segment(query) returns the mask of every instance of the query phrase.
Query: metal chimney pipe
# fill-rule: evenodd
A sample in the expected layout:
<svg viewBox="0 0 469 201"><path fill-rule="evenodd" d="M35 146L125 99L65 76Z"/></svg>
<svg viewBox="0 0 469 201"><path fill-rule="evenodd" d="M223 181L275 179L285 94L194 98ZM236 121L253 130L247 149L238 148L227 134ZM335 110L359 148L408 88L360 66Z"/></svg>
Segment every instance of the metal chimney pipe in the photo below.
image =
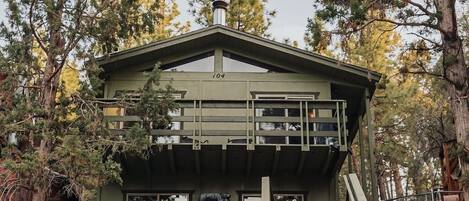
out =
<svg viewBox="0 0 469 201"><path fill-rule="evenodd" d="M217 24L226 26L226 12L229 4L229 0L213 0L212 4L213 6L213 24Z"/></svg>

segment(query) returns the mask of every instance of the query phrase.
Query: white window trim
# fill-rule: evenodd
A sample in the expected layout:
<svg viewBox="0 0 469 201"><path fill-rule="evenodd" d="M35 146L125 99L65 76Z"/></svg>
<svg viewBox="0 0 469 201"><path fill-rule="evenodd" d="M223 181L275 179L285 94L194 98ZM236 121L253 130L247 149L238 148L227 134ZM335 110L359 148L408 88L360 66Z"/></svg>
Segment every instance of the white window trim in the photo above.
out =
<svg viewBox="0 0 469 201"><path fill-rule="evenodd" d="M302 201L304 201L304 194L300 193L274 193L273 196L297 196L301 197Z"/></svg>
<svg viewBox="0 0 469 201"><path fill-rule="evenodd" d="M247 197L259 197L260 199L261 195L262 194L250 193L243 193L241 196L241 201L245 201L243 200Z"/></svg>
<svg viewBox="0 0 469 201"><path fill-rule="evenodd" d="M275 199L275 196L297 196L301 197L302 200L300 201L305 201L305 194L301 193L273 193L272 196L273 199ZM244 201L246 197L261 197L261 194L253 193L244 193L242 194L241 195L241 200L239 201Z"/></svg>
<svg viewBox="0 0 469 201"><path fill-rule="evenodd" d="M159 198L157 193L126 193L126 201L129 201L129 196L156 196L158 200Z"/></svg>

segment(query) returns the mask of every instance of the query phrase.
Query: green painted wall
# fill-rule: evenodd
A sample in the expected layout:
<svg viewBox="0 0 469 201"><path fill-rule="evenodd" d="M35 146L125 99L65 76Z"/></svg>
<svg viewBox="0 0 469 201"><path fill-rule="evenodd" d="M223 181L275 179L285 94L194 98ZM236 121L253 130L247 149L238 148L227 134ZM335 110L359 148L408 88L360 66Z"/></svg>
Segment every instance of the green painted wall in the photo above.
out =
<svg viewBox="0 0 469 201"><path fill-rule="evenodd" d="M179 91L185 91L186 93L184 98L189 99L214 99L241 100L252 99L251 92L302 92L306 93L319 92L319 99L330 99L330 84L327 79L319 76L311 75L304 75L292 73L225 73L224 78L213 78L214 73L188 73L176 72L174 73L164 72L161 81L163 85L168 84L171 79L171 85ZM106 84L106 97L113 97L117 90L134 90L142 87L145 82L145 77L143 72L116 72L109 75L110 77Z"/></svg>

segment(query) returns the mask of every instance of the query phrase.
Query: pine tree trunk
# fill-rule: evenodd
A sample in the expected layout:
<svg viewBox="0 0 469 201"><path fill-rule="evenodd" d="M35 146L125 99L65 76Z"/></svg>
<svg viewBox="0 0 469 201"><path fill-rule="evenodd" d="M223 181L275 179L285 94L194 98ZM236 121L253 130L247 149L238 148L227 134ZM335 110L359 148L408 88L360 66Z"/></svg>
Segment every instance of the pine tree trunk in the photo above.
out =
<svg viewBox="0 0 469 201"><path fill-rule="evenodd" d="M398 197L403 197L404 195L404 191L402 185L402 178L400 174L400 170L398 164L394 163L391 163L392 172L395 185L395 190L397 198Z"/></svg>
<svg viewBox="0 0 469 201"><path fill-rule="evenodd" d="M60 82L61 66L60 56L64 53L64 40L61 34L61 29L63 10L65 4L65 0L58 0L56 4L49 5L48 9L52 10L47 15L47 22L51 24L49 32L48 45L46 50L47 60L44 70L44 74L42 82L42 93L41 102L45 113L44 122L48 125L53 125L54 117L53 111L56 104L57 90ZM41 163L40 168L38 176L41 176L41 182L33 187L33 201L46 201L51 186L48 180L48 172L45 171L48 166L48 160L52 147L52 143L51 136L45 135L40 141L40 146L37 148L39 161Z"/></svg>
<svg viewBox="0 0 469 201"><path fill-rule="evenodd" d="M446 86L451 99L450 104L453 114L457 141L465 150L469 150L469 95L469 71L466 65L464 57L464 50L462 45L462 41L458 34L456 17L455 0L437 0L437 10L441 13L439 23L439 28L441 33L443 54L443 63L446 76L450 83ZM469 176L469 161L467 156L462 156L461 161L462 170L461 183L464 193L464 200L469 200L469 183L465 182Z"/></svg>
<svg viewBox="0 0 469 201"><path fill-rule="evenodd" d="M358 178L362 178L359 176L361 175L360 170L357 159L356 153L354 147L352 147L352 152L351 156L353 168L355 173L356 173ZM363 185L362 183L361 185Z"/></svg>
<svg viewBox="0 0 469 201"><path fill-rule="evenodd" d="M387 199L386 188L386 179L384 174L382 174L381 168L378 167L378 172L380 172L380 175L379 173L377 180L378 178L378 186L380 197L381 200L385 200Z"/></svg>

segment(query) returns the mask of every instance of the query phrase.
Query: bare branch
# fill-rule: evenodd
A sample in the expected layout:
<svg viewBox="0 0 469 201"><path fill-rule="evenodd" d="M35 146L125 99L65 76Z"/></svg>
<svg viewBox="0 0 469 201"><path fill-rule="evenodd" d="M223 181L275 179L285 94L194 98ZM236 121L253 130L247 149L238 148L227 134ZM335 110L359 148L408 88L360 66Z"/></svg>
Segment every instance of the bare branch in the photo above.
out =
<svg viewBox="0 0 469 201"><path fill-rule="evenodd" d="M421 35L414 33L408 33L422 39L430 43L431 43L437 47L441 47L441 44L431 39L425 37Z"/></svg>
<svg viewBox="0 0 469 201"><path fill-rule="evenodd" d="M29 22L30 28L32 32L34 37L38 43L41 49L45 52L47 52L47 50L44 44L36 31L36 29L34 25L33 18L33 12L34 6L36 2L36 0L32 0L30 7L29 14Z"/></svg>
<svg viewBox="0 0 469 201"><path fill-rule="evenodd" d="M418 3L411 0L407 0L406 2L416 7L427 15L430 16L432 16L436 14L430 11L421 4Z"/></svg>
<svg viewBox="0 0 469 201"><path fill-rule="evenodd" d="M402 26L419 27L425 27L433 29L438 30L443 33L445 33L445 31L440 28L436 25L422 22L398 22L393 20L381 18L374 18L375 21L387 22L398 26Z"/></svg>
<svg viewBox="0 0 469 201"><path fill-rule="evenodd" d="M372 19L374 20L371 20L367 22L363 25L357 28L355 28L352 30L344 32L340 31L332 31L329 33L334 34L346 35L350 34L355 33L364 29L368 26L376 21L376 20Z"/></svg>
<svg viewBox="0 0 469 201"><path fill-rule="evenodd" d="M452 84L454 84L454 82L445 76L441 74L431 72L425 71L427 70L424 70L420 71L410 71L404 72L410 74L423 75L427 75L442 79L443 79L448 82Z"/></svg>

